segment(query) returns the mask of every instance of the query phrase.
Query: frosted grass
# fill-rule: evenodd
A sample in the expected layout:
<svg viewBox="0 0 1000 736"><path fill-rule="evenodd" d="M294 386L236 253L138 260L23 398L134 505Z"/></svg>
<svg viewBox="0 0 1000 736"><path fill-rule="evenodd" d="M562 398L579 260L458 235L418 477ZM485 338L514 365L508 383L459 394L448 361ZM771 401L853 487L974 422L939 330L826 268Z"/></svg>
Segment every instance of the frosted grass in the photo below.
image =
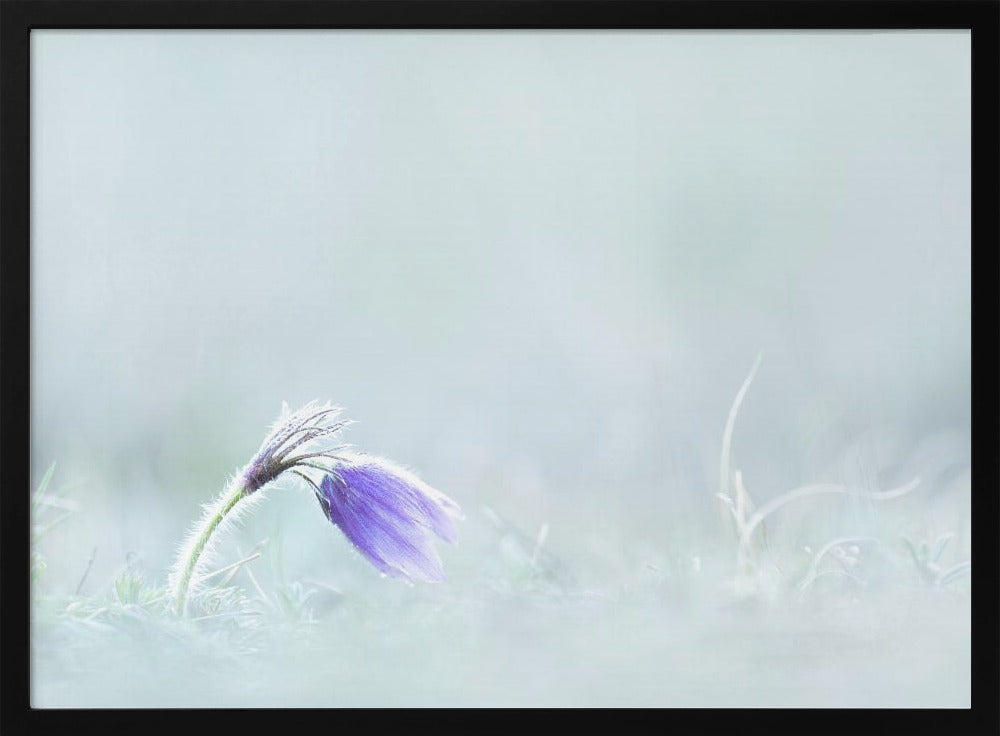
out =
<svg viewBox="0 0 1000 736"><path fill-rule="evenodd" d="M922 496L920 477L892 488L864 491L839 483L816 483L776 494L757 506L732 454L739 435L738 411L761 364L759 355L734 400L722 433L718 502L725 511L724 523L702 528L700 519L666 518L657 540L612 533L603 546L567 543L594 513L583 506L575 519L550 519L536 528L523 528L508 509L469 509L460 546L447 552L448 582L433 587L382 578L357 555L327 576L295 575L282 552L298 532L286 522L265 539L254 526L229 530L191 595L187 619L175 615L163 570L148 571L137 558L126 559L114 580L82 580L72 589L58 590L46 583L44 542L81 511L53 466L33 494L32 706L37 707L265 707L406 706L969 707L971 565L955 542L956 528L926 539L908 536L936 513L938 526L952 519ZM836 508L860 499L886 510L869 535L843 531L809 545L797 544L803 538L818 540L838 518Z"/></svg>

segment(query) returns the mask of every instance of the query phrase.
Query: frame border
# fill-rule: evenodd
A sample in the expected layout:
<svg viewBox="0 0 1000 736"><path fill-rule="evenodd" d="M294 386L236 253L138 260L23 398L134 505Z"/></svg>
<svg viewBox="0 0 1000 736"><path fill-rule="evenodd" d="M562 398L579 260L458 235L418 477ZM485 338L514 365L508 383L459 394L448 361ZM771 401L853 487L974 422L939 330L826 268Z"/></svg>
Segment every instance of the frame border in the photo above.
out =
<svg viewBox="0 0 1000 736"><path fill-rule="evenodd" d="M958 733L1000 733L1000 638L998 634L998 553L1000 465L1000 411L997 304L1000 182L998 130L1000 0L985 0L509 0L4 0L0 4L0 85L2 125L0 132L0 405L0 560L4 572L0 610L0 732L47 734L145 729L154 713L160 728L205 730L249 726L280 729L289 725L283 710L33 710L29 701L29 493L30 411L30 38L31 29L481 29L868 30L969 29L972 43L972 389L973 555L979 584L973 587L971 709L664 709L596 710L585 715L589 723L621 726L689 724L692 730L727 726L750 733L884 733L888 728L928 729ZM416 711L344 709L336 724L383 722L423 731L471 726L477 711L428 709ZM566 715L554 709L534 709L528 722L515 710L490 711L488 731L554 723L569 725ZM296 715L328 727L324 710L302 709Z"/></svg>

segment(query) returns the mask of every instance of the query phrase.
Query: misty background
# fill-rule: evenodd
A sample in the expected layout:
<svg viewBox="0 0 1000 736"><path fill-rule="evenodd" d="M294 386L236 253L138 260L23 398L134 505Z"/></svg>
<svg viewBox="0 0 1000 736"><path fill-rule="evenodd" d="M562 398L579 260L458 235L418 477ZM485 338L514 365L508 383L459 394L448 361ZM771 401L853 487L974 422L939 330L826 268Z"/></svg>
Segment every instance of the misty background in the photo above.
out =
<svg viewBox="0 0 1000 736"><path fill-rule="evenodd" d="M970 391L970 41L968 32L817 33L597 32L129 32L32 31L31 464L35 484L53 462L81 511L46 543L48 587L73 591L95 553L82 590L97 589L135 555L151 578L162 578L189 523L256 449L284 401L331 400L355 420L346 441L404 464L460 503L469 517L457 547L441 547L451 584L483 562L477 534L484 505L531 535L548 523L545 545L587 585L606 585L666 554L705 558L717 548L720 443L727 412L758 351L764 358L737 421L732 455L756 501L821 480L879 492L920 476L919 505L894 518L846 514L832 501L787 544L822 546L827 525L863 532L890 518L894 534L956 533L955 558L968 551ZM385 586L300 489L274 490L246 527L243 547L281 527L287 576Z"/></svg>

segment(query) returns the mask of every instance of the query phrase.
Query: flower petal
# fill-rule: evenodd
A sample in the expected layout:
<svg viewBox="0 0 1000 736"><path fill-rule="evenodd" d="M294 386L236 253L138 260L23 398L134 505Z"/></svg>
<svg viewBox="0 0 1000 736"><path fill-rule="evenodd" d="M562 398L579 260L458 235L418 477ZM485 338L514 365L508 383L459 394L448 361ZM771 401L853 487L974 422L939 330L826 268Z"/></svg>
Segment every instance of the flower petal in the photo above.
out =
<svg viewBox="0 0 1000 736"><path fill-rule="evenodd" d="M436 582L444 579L443 567L425 527L399 511L385 491L368 482L355 486L349 478L369 480L366 475L348 474L348 478L328 475L323 478L321 490L328 503L329 519L340 528L357 549L383 573L394 576Z"/></svg>
<svg viewBox="0 0 1000 736"><path fill-rule="evenodd" d="M399 518L410 524L418 524L429 529L446 542L455 542L457 535L454 519L462 519L462 512L456 503L409 472L390 463L384 459L371 456L357 455L348 463L338 468L337 472L347 484L370 499L382 512Z"/></svg>

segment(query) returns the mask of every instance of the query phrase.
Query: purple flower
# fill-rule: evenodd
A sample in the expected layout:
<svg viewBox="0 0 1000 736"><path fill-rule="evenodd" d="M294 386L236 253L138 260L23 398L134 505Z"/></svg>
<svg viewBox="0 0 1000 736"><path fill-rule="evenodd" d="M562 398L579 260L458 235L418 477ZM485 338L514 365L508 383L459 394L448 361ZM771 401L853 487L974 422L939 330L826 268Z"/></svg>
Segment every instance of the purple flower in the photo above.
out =
<svg viewBox="0 0 1000 736"><path fill-rule="evenodd" d="M445 580L442 564L433 543L433 534L450 543L456 540L455 520L462 518L462 512L456 503L409 472L377 457L358 454L346 459L321 480L319 500L329 520L339 527L358 550L385 575L434 582Z"/></svg>
<svg viewBox="0 0 1000 736"><path fill-rule="evenodd" d="M450 543L456 536L454 521L463 517L457 504L410 473L380 458L348 452L348 445L335 444L349 420L339 420L341 409L312 401L293 413L285 404L282 413L249 463L234 475L216 501L207 506L180 549L168 583L179 616L186 614L189 588L200 585L199 571L202 561L225 517L235 518L251 506L250 498L259 498L258 491L279 478L292 473L310 486L326 515L376 567L386 574L411 580L441 581L444 577L441 562L433 545L433 533ZM321 473L319 484L313 479Z"/></svg>

